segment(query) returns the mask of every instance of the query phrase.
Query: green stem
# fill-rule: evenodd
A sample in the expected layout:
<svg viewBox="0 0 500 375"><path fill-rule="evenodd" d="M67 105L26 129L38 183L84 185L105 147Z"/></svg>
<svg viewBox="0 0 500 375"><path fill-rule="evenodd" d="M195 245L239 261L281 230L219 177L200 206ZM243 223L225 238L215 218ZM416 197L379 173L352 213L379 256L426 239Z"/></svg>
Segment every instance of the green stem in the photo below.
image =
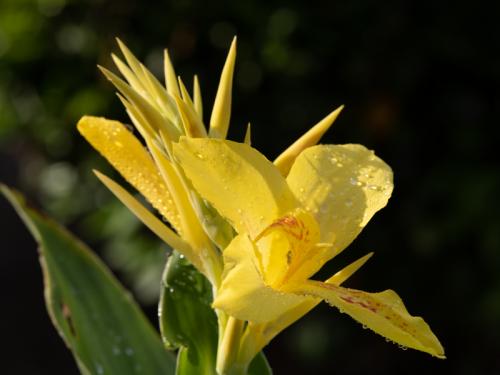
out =
<svg viewBox="0 0 500 375"><path fill-rule="evenodd" d="M244 322L233 317L229 317L221 340L220 339L217 355L217 363L216 367L218 375L246 375L248 364L237 363L241 336L243 332Z"/></svg>

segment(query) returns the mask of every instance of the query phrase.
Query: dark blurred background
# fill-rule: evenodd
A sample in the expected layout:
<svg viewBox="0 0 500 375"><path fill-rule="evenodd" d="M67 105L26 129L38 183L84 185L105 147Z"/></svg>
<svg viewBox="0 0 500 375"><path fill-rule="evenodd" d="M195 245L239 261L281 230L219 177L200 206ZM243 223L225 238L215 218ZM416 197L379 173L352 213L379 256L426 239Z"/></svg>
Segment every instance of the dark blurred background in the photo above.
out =
<svg viewBox="0 0 500 375"><path fill-rule="evenodd" d="M341 103L347 107L323 142L327 143L361 143L373 149L395 170L395 192L387 208L380 212L350 248L325 268L325 276L369 251L376 251L375 257L345 285L371 291L395 288L412 314L424 316L445 347L448 360L439 360L418 352L399 349L328 306L321 306L273 341L266 352L276 374L500 374L500 217L497 213L500 176L495 154L500 103L499 3L428 1L384 2L367 0L319 2L286 1L252 2L248 1L198 2L187 0L142 3L130 0L0 0L0 180L23 191L33 203L67 226L105 258L128 287L132 288L155 324L158 283L166 249L112 198L90 173L93 167L111 174L111 169L76 132L75 124L84 113L128 121L111 85L97 71L96 64L112 67L110 52L118 52L114 37L119 35L155 74L162 76L162 49L168 46L177 71L190 86L194 72L200 74L206 117L212 104L220 73L232 35L238 34L238 56L235 80L231 138L242 139L246 122L252 121L253 144L271 159L302 133ZM50 323L43 304L42 283L34 242L5 199L0 198L2 245L0 268L2 353L2 374L77 374L76 366Z"/></svg>

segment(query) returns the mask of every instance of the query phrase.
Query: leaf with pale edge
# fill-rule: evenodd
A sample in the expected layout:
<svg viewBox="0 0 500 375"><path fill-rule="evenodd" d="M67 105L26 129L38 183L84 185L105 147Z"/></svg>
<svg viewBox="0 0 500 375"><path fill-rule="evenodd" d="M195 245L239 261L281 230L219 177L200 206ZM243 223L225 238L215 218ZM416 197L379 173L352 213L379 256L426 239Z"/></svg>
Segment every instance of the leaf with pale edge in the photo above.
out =
<svg viewBox="0 0 500 375"><path fill-rule="evenodd" d="M0 184L0 190L12 204L39 244L40 260L44 278L46 304L53 323L73 354L82 374L104 374L117 375L140 374L175 374L175 360L165 349L155 331L129 293L123 288L106 267L87 247L59 225L28 207L20 194Z"/></svg>

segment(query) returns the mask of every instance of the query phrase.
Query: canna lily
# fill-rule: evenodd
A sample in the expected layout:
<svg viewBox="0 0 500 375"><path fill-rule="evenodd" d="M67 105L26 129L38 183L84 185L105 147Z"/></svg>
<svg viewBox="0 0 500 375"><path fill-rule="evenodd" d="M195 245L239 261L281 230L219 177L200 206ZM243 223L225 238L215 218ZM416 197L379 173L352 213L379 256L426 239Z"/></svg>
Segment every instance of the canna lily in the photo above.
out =
<svg viewBox="0 0 500 375"><path fill-rule="evenodd" d="M274 165L256 150L245 144L222 140L182 138L174 147L174 153L197 192L212 204L233 226L238 234L224 251L224 270L222 282L212 306L238 319L250 322L250 330L261 335L257 350L281 329L297 319L323 299L348 314L368 328L401 345L427 352L438 357L443 357L443 348L422 318L410 316L397 294L390 290L379 293L370 293L338 286L341 282L364 263L372 254L366 256L324 282L310 279L325 263L346 248L377 211L386 205L393 189L391 168L362 145L320 145L307 148L298 155L286 177L280 173L280 164Z"/></svg>
<svg viewBox="0 0 500 375"><path fill-rule="evenodd" d="M231 90L236 53L236 40L234 40L225 63L207 131L203 121L201 90L195 75L192 98L183 83L176 75L167 52L165 52L165 82L164 86L139 62L123 43L118 41L126 62L113 55L113 59L125 81L106 69L100 69L115 86L131 120L144 141L145 146L120 122L85 115L78 124L79 131L157 211L171 226L166 225L116 182L96 170L98 178L146 225L164 241L184 255L212 284L215 310L219 323L218 373L244 372L252 359L272 338L324 300L383 336L401 345L444 357L444 349L422 318L410 316L399 297L392 291L369 293L339 286L371 257L371 253L354 262L323 282L310 279L322 266L348 246L377 211L386 205L393 189L391 169L371 151L360 145L316 145L338 116L343 107L332 112L287 149L272 163L250 146L250 125L243 143L225 140L230 122Z"/></svg>

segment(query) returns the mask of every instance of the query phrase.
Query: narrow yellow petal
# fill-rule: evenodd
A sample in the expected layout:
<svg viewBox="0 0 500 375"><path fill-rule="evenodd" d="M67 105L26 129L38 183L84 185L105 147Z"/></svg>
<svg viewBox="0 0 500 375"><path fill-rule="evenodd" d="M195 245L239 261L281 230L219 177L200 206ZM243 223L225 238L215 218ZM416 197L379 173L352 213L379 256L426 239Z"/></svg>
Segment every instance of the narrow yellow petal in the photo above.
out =
<svg viewBox="0 0 500 375"><path fill-rule="evenodd" d="M288 175L289 171L298 155L307 148L317 144L323 135L330 127L334 122L344 107L342 105L319 122L296 141L273 161L276 166L284 176Z"/></svg>
<svg viewBox="0 0 500 375"><path fill-rule="evenodd" d="M119 93L117 93L118 98L119 98L126 110L135 127L140 133L143 139L147 141L155 137L155 131L144 118L140 112L129 102Z"/></svg>
<svg viewBox="0 0 500 375"><path fill-rule="evenodd" d="M145 66L141 64L141 67L143 71L146 82L147 82L149 94L154 106L156 107L175 125L177 121L177 117L175 113L173 103L167 92L164 88L156 78Z"/></svg>
<svg viewBox="0 0 500 375"><path fill-rule="evenodd" d="M186 87L183 82L181 77L179 75L178 80L178 82L181 94L181 97L182 99L186 104L187 105L194 109L194 105L190 95Z"/></svg>
<svg viewBox="0 0 500 375"><path fill-rule="evenodd" d="M194 107L201 120L203 119L203 108L201 92L198 76L194 74L193 89L193 95Z"/></svg>
<svg viewBox="0 0 500 375"><path fill-rule="evenodd" d="M306 294L323 299L333 306L337 307L342 312L346 313L366 327L388 339L400 345L429 353L434 356L445 359L444 350L439 341L425 321L420 317L411 316L406 309L402 301L394 291L388 290L378 293L368 293L363 291L341 287L332 284L315 281L307 281L303 284L294 286L291 290L301 295Z"/></svg>
<svg viewBox="0 0 500 375"><path fill-rule="evenodd" d="M181 238L157 218L128 192L115 181L96 170L93 171L99 179L110 191L152 231L172 248L177 250L185 255L191 254L192 250L188 243Z"/></svg>
<svg viewBox="0 0 500 375"><path fill-rule="evenodd" d="M122 53L126 60L129 66L138 79L139 81L144 82L144 77L140 62L135 56L122 41L118 38L116 38L116 40Z"/></svg>
<svg viewBox="0 0 500 375"><path fill-rule="evenodd" d="M183 125L184 131L187 136L195 138L206 137L207 135L206 130L204 126L201 122L199 118L193 110L183 101L177 96L175 96L174 99L176 103L178 112L180 116Z"/></svg>
<svg viewBox="0 0 500 375"><path fill-rule="evenodd" d="M179 130L166 118L159 113L157 109L152 106L146 99L127 84L113 73L102 67L98 67L103 73L128 100L130 102L134 105L151 127L157 130L163 130L168 136L170 140L176 141L180 135Z"/></svg>
<svg viewBox="0 0 500 375"><path fill-rule="evenodd" d="M167 49L164 49L164 65L165 83L168 93L173 96L178 95L176 96L181 96L179 89L177 81L177 77Z"/></svg>
<svg viewBox="0 0 500 375"><path fill-rule="evenodd" d="M133 88L139 93L144 94L146 91L145 87L132 70L119 58L116 55L112 54L112 58L115 64L120 72L130 85Z"/></svg>
<svg viewBox="0 0 500 375"><path fill-rule="evenodd" d="M180 213L180 218L181 226L183 229L184 237L191 240L188 242L200 245L204 240L199 238L203 235L203 233L196 216L187 193L177 173L171 163L155 144L151 144L150 150L161 173L174 202Z"/></svg>
<svg viewBox="0 0 500 375"><path fill-rule="evenodd" d="M287 178L288 185L303 206L313 214L320 225L321 237L320 242L331 244L316 256L307 260L309 264L304 264L302 278L308 278L327 261L347 247L361 231L373 215L386 205L393 189L391 168L386 164L371 151L360 145L346 144L348 145L320 145L311 147L303 151L296 160Z"/></svg>
<svg viewBox="0 0 500 375"><path fill-rule="evenodd" d="M192 183L197 192L213 206L223 217L227 218L239 233L248 233L253 239L265 228L274 222L278 218L297 207L297 202L280 173L262 154L247 145L239 143L214 139L181 137L178 144L173 144L173 152L188 178Z"/></svg>
<svg viewBox="0 0 500 375"><path fill-rule="evenodd" d="M79 131L95 149L99 151L128 182L138 190L173 226L176 230L180 230L179 216L170 194L162 179L153 161L145 149L132 133L128 131L124 125L118 122L96 117L84 116L77 125Z"/></svg>
<svg viewBox="0 0 500 375"><path fill-rule="evenodd" d="M223 280L214 301L213 306L238 319L259 322L271 321L279 316L290 307L308 298L290 293L288 294L281 293L265 285L259 272L259 266L256 262L255 247L246 235L242 234L235 237L228 247L224 251L224 268Z"/></svg>
<svg viewBox="0 0 500 375"><path fill-rule="evenodd" d="M221 76L211 116L210 121L209 137L215 138L226 139L230 121L231 109L231 96L233 77L236 55L236 36L232 42L223 70Z"/></svg>
<svg viewBox="0 0 500 375"><path fill-rule="evenodd" d="M195 107L187 90L183 82L179 76L179 84L182 95L183 101L183 110L187 116L191 124L192 130L192 137L207 137L207 134L205 126L202 121L200 116L197 113Z"/></svg>
<svg viewBox="0 0 500 375"><path fill-rule="evenodd" d="M340 285L354 274L358 270L373 256L373 252L370 252L347 266L336 273L331 277L324 282L336 285Z"/></svg>
<svg viewBox="0 0 500 375"><path fill-rule="evenodd" d="M250 146L251 146L251 126L250 121L247 125L247 127L244 139L244 143Z"/></svg>

